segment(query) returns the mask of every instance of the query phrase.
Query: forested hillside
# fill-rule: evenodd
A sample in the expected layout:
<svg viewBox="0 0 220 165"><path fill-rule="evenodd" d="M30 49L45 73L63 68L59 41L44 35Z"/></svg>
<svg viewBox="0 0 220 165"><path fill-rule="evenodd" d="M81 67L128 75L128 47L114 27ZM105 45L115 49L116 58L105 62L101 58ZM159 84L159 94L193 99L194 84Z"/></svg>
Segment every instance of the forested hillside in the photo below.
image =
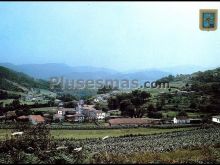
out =
<svg viewBox="0 0 220 165"><path fill-rule="evenodd" d="M28 90L31 88L37 88L48 89L49 87L49 83L46 81L38 79L35 79L23 73L14 71L5 67L0 66L0 89L6 90L10 91L23 92L26 90Z"/></svg>

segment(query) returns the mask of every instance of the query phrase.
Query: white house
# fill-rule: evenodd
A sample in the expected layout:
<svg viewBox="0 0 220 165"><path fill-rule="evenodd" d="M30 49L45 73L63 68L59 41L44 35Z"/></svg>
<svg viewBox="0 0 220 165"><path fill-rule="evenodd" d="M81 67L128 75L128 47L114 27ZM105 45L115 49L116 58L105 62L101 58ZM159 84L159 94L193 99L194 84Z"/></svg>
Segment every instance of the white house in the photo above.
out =
<svg viewBox="0 0 220 165"><path fill-rule="evenodd" d="M64 111L60 110L58 110L57 113L59 115L64 115Z"/></svg>
<svg viewBox="0 0 220 165"><path fill-rule="evenodd" d="M213 116L212 119L213 122L220 123L220 116Z"/></svg>
<svg viewBox="0 0 220 165"><path fill-rule="evenodd" d="M173 122L175 124L189 124L190 123L190 119L186 116L177 116L179 117L174 117Z"/></svg>
<svg viewBox="0 0 220 165"><path fill-rule="evenodd" d="M98 109L96 112L96 117L98 120L102 120L105 119L106 115L106 113L101 111L102 110L99 111Z"/></svg>

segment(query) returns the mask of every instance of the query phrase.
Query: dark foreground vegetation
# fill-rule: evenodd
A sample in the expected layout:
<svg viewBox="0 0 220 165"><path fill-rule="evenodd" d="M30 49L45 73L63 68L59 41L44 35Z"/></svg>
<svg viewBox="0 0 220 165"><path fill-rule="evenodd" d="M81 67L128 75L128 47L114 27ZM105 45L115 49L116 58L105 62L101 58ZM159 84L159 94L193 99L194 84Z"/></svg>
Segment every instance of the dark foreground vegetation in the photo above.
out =
<svg viewBox="0 0 220 165"><path fill-rule="evenodd" d="M44 163L55 164L53 163L65 164L69 163L73 164L80 163L125 163L220 163L220 126L215 126L201 127L193 130L178 132L167 133L151 135L128 135L120 137L106 137L106 139L101 138L89 139L61 139L57 140L52 137L49 130L43 125L39 125L31 128L27 126L20 126L11 132L24 132L20 135L12 135L0 143L0 163L29 163L33 164Z"/></svg>

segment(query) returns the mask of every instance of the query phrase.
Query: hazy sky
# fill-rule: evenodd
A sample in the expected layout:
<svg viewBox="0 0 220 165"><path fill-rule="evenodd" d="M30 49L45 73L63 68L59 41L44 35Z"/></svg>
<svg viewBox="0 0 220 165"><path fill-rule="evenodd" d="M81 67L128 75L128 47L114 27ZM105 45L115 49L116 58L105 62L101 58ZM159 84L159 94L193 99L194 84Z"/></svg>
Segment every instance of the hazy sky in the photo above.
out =
<svg viewBox="0 0 220 165"><path fill-rule="evenodd" d="M125 70L149 68L156 68L190 64L201 66L219 66L220 62L220 26L216 31L212 32L201 31L199 28L199 9L204 8L212 8L219 9L220 14L220 2L125 2L0 2L0 62L8 62L16 64L39 63L64 63L74 66L83 66L87 65L94 66L112 68L119 70Z"/></svg>

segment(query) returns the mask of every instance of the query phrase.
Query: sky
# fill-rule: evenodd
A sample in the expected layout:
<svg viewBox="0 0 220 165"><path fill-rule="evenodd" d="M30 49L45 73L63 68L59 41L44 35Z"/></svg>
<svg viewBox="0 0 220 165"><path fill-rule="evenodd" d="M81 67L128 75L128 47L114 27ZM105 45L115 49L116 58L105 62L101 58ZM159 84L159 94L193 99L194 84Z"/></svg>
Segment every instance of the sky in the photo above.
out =
<svg viewBox="0 0 220 165"><path fill-rule="evenodd" d="M73 66L92 66L110 68L123 71L136 69L159 68L183 65L192 65L209 67L220 66L220 29L208 32L199 30L199 9L214 8L220 10L220 2L0 2L0 62L7 62L15 64L32 64L55 63L64 63Z"/></svg>

